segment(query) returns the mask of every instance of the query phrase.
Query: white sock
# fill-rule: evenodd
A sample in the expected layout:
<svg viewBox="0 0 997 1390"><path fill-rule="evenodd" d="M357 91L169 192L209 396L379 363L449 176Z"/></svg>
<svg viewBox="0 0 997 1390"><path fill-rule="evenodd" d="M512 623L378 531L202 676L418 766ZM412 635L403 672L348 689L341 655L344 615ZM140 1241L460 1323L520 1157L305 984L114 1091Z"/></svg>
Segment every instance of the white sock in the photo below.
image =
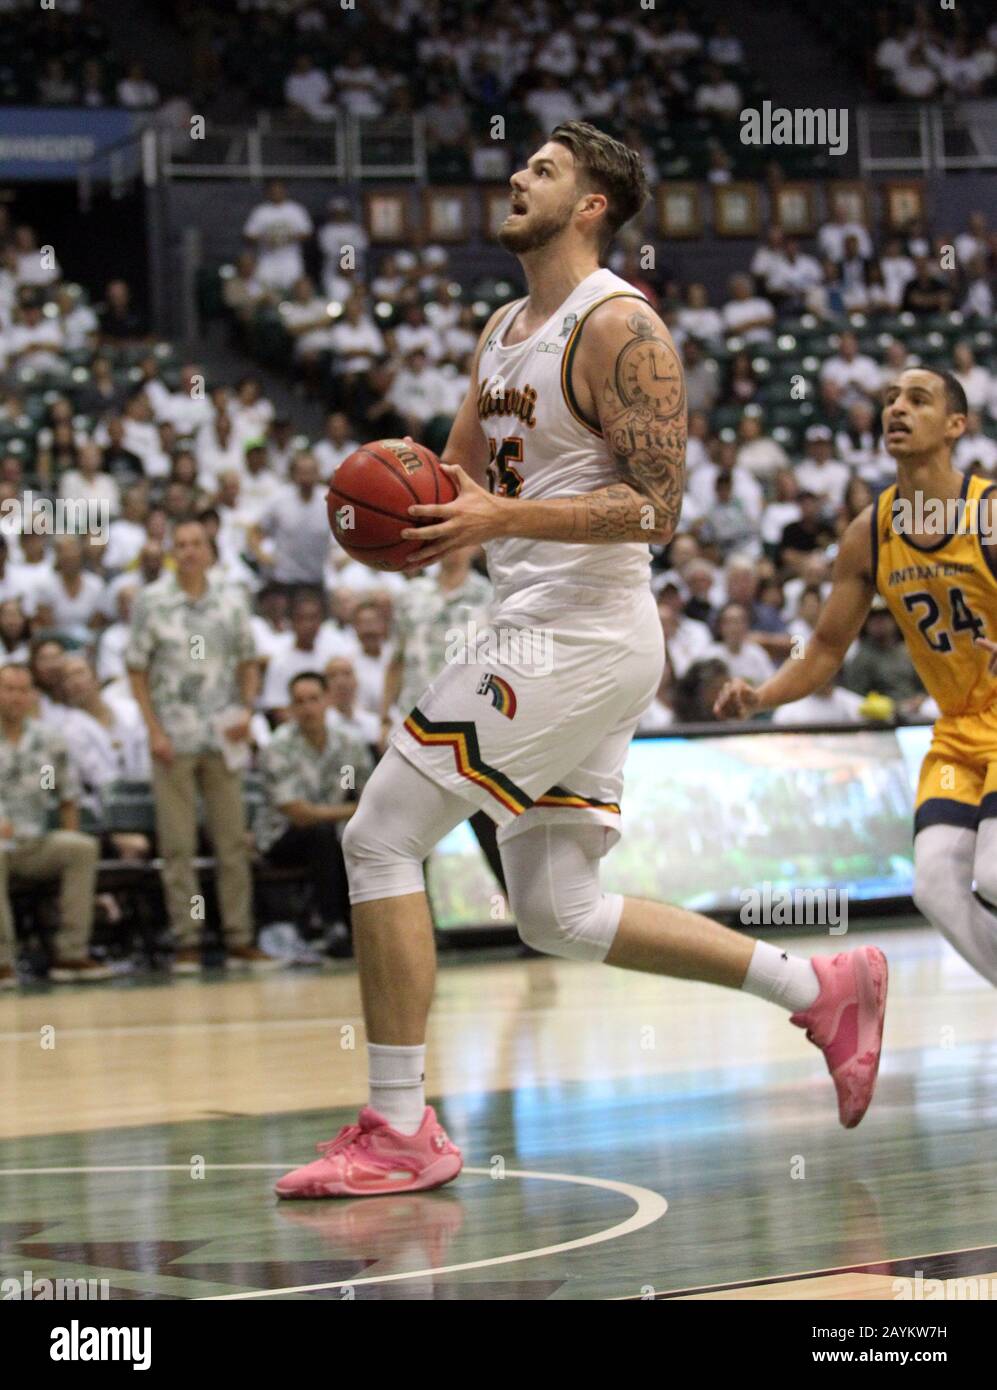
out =
<svg viewBox="0 0 997 1390"><path fill-rule="evenodd" d="M369 1106L384 1117L391 1127L404 1134L415 1134L420 1127L425 1107L424 1076L425 1046L403 1046L368 1044L369 1086Z"/></svg>
<svg viewBox="0 0 997 1390"><path fill-rule="evenodd" d="M794 1012L806 1010L814 1003L820 991L818 978L809 960L794 956L773 945L759 940L756 944L742 988L746 992Z"/></svg>

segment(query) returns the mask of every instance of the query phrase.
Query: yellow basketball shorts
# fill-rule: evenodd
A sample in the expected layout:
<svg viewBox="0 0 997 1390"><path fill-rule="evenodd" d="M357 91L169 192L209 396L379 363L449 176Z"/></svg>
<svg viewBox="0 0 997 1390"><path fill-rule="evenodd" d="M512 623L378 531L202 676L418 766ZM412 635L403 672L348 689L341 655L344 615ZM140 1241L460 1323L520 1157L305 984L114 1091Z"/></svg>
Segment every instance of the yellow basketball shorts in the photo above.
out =
<svg viewBox="0 0 997 1390"><path fill-rule="evenodd" d="M981 820L997 816L997 703L978 713L960 716L943 716L935 722L931 744L921 768L916 802L915 833L931 825L944 824L975 829Z"/></svg>

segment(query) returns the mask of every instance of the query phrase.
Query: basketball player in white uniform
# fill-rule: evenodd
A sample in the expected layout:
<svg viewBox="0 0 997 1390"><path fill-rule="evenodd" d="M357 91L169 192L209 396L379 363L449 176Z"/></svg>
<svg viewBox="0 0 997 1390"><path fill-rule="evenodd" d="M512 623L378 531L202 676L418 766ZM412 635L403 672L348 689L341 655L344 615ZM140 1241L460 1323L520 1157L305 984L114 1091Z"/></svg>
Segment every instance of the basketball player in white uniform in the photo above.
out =
<svg viewBox="0 0 997 1390"><path fill-rule="evenodd" d="M612 235L643 207L648 190L637 153L583 122L561 125L512 180L511 210L499 238L521 261L530 293L493 314L481 337L472 383L442 456L460 492L453 503L410 509L421 520L419 566L458 546L484 544L496 597L490 630L447 666L413 708L368 784L343 838L368 1041L370 1103L313 1161L282 1178L275 1189L284 1198L369 1195L435 1187L458 1175L462 1159L424 1098L424 1038L434 985L436 955L421 866L435 844L476 807L493 816L517 928L529 945L552 954L742 989L782 1006L825 1054L845 1126L858 1124L871 1099L879 1057L886 989L886 961L874 947L806 961L683 909L602 892L599 861L619 837L623 762L639 719L658 689L663 663L663 635L649 587L649 542L667 543L677 527L684 484L686 413L682 368L666 328L642 295L598 263Z"/></svg>

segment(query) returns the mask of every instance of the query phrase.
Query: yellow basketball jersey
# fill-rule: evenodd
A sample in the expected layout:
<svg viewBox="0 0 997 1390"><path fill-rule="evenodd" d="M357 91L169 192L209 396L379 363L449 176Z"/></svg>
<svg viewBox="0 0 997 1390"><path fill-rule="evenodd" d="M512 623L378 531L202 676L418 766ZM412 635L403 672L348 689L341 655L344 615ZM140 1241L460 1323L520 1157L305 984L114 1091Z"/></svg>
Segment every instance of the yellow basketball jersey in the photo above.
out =
<svg viewBox="0 0 997 1390"><path fill-rule="evenodd" d="M975 636L997 637L997 562L989 555L981 530L979 504L988 492L987 505L997 507L997 486L986 479L966 476L961 495L964 506L958 526L931 545L914 544L902 534L904 520L899 503L895 515L896 484L880 493L872 513L872 570L875 584L898 623L917 672L944 715L957 716L977 713L997 701L997 679L988 673L989 652L975 645Z"/></svg>

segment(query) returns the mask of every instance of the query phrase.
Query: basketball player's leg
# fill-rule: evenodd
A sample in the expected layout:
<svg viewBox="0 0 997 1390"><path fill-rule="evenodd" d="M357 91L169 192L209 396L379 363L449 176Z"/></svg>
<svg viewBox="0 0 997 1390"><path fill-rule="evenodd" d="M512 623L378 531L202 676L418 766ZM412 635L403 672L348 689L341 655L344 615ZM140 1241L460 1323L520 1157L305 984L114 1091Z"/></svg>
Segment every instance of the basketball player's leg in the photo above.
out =
<svg viewBox="0 0 997 1390"><path fill-rule="evenodd" d="M510 882L509 894L521 936L537 950L601 961L628 969L692 979L755 993L798 1011L809 1007L820 993L817 977L810 961L747 938L702 915L671 904L602 893L598 881L599 861L619 839L623 772L640 711L629 710L564 777L560 797L550 795L498 832L506 872L516 874L515 893ZM576 899L592 911L588 925L571 909L570 897L553 891L581 866L578 854L587 856ZM560 917L568 910L567 926Z"/></svg>
<svg viewBox="0 0 997 1390"><path fill-rule="evenodd" d="M422 867L434 844L469 815L467 800L435 783L391 747L365 787L358 808L344 831L343 848L349 881L354 938L368 1042L369 1102L354 1125L344 1127L336 1139L320 1146L322 1157L283 1176L276 1185L277 1195L286 1198L369 1196L434 1188L455 1178L461 1169L461 1156L425 1102L425 1030L435 982L435 948Z"/></svg>
<svg viewBox="0 0 997 1390"><path fill-rule="evenodd" d="M990 908L990 893L997 893L992 856L997 850L997 821L990 815L979 821L980 811L997 807L989 797L997 788L997 763L993 770L993 787L988 783L989 773L971 761L957 761L948 745L932 746L922 765L918 790L914 847L914 902L918 909L963 958L988 981L997 985L997 909Z"/></svg>
<svg viewBox="0 0 997 1390"><path fill-rule="evenodd" d="M435 949L432 922L424 886L423 863L436 843L468 816L468 801L432 781L390 747L365 787L357 811L345 827L343 847L349 881L355 946L368 1042L388 1046L422 1046L435 982Z"/></svg>
<svg viewBox="0 0 997 1390"><path fill-rule="evenodd" d="M614 838L614 831L584 818L591 814L582 809L575 824L534 819L529 827L501 841L511 906L522 938L537 950L567 958L605 962L623 968L702 981L748 992L791 1012L791 1018L823 1052L836 1087L841 1123L850 1128L860 1121L871 1100L877 1072L886 996L886 961L873 946L808 961L768 943L748 938L696 913L672 905L605 893L599 882L599 862Z"/></svg>
<svg viewBox="0 0 997 1390"><path fill-rule="evenodd" d="M693 980L752 992L793 1010L806 1010L818 996L820 985L811 962L762 943L702 915L671 904L605 893L599 881L600 861L606 851L608 830L597 824L581 822L576 825L540 824L503 842L502 851L510 893L510 904L521 938L536 950L567 958L602 962L626 969ZM759 946L781 963L773 978L773 965L756 982L748 979Z"/></svg>
<svg viewBox="0 0 997 1390"><path fill-rule="evenodd" d="M699 914L666 904L643 901L603 892L598 874L610 832L602 825L584 821L574 825L541 823L505 842L501 849L509 886L510 904L521 939L536 950L570 959L600 961L625 968L740 988L748 970L753 942ZM805 962L813 983L808 1002L816 997L818 986L809 964Z"/></svg>

